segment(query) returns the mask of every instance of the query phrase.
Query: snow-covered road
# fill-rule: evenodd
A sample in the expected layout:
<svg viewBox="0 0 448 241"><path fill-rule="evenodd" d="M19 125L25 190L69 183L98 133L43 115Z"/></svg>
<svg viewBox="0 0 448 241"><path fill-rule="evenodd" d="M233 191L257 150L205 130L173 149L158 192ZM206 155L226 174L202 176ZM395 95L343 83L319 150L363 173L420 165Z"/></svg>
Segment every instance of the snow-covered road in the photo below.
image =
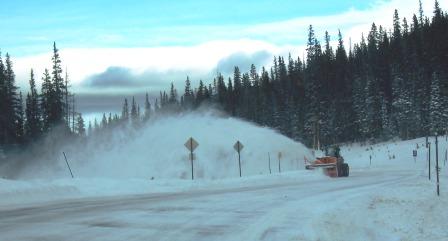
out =
<svg viewBox="0 0 448 241"><path fill-rule="evenodd" d="M394 223L394 217L384 218L381 213L389 209L375 209L380 205L393 199L390 195L396 190L406 191L410 184L420 183L423 178L418 171L385 171L365 170L353 173L349 178L295 181L287 180L270 184L265 184L207 189L202 189L186 192L78 199L45 203L35 206L0 209L0 240L122 240L312 240L361 240L400 240L418 240L422 237L438 240L448 236L448 230L433 234L423 233L421 237L412 232L407 236L406 230L418 229L418 219L400 228L401 223ZM410 203L387 205L392 210L396 210L398 205L402 210L402 216L406 214L406 205ZM361 227L358 219L363 219ZM417 210L416 219L420 218ZM375 223L370 228L368 223ZM437 205L434 212L438 212Z"/></svg>

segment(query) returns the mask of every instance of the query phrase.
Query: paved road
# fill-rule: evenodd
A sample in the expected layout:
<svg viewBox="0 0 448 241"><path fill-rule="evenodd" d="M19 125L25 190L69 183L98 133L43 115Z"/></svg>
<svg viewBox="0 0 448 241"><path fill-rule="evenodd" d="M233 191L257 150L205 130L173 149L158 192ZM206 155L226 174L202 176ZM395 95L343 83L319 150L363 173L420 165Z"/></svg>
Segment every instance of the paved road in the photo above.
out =
<svg viewBox="0 0 448 241"><path fill-rule="evenodd" d="M295 183L287 182L278 184L211 190L205 190L180 193L125 196L108 198L85 199L56 202L10 210L0 210L0 240L16 241L25 240L53 241L70 240L121 240L191 240L195 241L208 240L302 240L305 233L321 222L320 218L326 210L342 205L347 205L350 199L362 198L365 193L380 192L383 185L393 185L411 178L406 172L391 175L380 173L372 173L368 176L355 174L349 178L330 179L324 182L303 182Z"/></svg>

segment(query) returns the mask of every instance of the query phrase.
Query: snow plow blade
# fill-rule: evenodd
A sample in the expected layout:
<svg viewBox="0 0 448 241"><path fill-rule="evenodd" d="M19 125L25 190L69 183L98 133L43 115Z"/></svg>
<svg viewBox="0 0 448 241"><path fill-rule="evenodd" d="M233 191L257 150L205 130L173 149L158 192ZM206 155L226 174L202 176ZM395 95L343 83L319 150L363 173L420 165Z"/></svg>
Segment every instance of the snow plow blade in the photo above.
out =
<svg viewBox="0 0 448 241"><path fill-rule="evenodd" d="M305 167L308 170L313 170L318 168L323 169L324 174L331 177L348 177L349 175L349 167L347 163L344 163L344 159L342 157L338 157L326 156L328 157L324 157L318 158L310 164Z"/></svg>

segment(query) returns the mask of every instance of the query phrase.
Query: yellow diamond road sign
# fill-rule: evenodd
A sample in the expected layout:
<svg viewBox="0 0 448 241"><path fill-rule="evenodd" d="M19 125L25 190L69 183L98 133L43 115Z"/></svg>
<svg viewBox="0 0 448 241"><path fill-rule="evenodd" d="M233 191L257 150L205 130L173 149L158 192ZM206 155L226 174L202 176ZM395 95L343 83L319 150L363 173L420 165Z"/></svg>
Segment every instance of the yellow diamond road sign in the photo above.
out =
<svg viewBox="0 0 448 241"><path fill-rule="evenodd" d="M243 144L239 141L237 141L234 145L234 149L238 152L239 152L244 148Z"/></svg>
<svg viewBox="0 0 448 241"><path fill-rule="evenodd" d="M196 140L191 137L190 137L185 144L184 144L187 149L191 151L194 151L198 146L199 145Z"/></svg>

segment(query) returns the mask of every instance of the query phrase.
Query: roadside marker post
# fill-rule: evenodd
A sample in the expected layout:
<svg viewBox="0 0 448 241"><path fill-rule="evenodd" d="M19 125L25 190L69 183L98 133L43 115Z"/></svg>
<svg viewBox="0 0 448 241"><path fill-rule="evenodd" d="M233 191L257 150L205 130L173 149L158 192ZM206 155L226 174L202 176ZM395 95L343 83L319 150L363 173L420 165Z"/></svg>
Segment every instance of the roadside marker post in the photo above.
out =
<svg viewBox="0 0 448 241"><path fill-rule="evenodd" d="M268 161L269 173L272 174L271 165L270 153L268 151Z"/></svg>
<svg viewBox="0 0 448 241"><path fill-rule="evenodd" d="M241 178L242 177L241 170L241 154L240 154L243 148L244 148L243 144L239 141L237 141L234 145L234 149L237 151L238 155L239 170L239 174Z"/></svg>
<svg viewBox="0 0 448 241"><path fill-rule="evenodd" d="M65 160L65 161L70 172L72 178L74 178L74 177L69 164L66 156L65 152L62 152L64 156Z"/></svg>
<svg viewBox="0 0 448 241"><path fill-rule="evenodd" d="M280 174L281 172L281 164L282 152L278 152L278 168Z"/></svg>
<svg viewBox="0 0 448 241"><path fill-rule="evenodd" d="M447 150L446 148L445 153L444 166L446 166L446 164L448 157L448 148Z"/></svg>
<svg viewBox="0 0 448 241"><path fill-rule="evenodd" d="M197 141L191 137L190 137L184 145L190 152L191 170L191 177L193 181L194 179L194 168L193 164L194 156L194 151L199 145Z"/></svg>

